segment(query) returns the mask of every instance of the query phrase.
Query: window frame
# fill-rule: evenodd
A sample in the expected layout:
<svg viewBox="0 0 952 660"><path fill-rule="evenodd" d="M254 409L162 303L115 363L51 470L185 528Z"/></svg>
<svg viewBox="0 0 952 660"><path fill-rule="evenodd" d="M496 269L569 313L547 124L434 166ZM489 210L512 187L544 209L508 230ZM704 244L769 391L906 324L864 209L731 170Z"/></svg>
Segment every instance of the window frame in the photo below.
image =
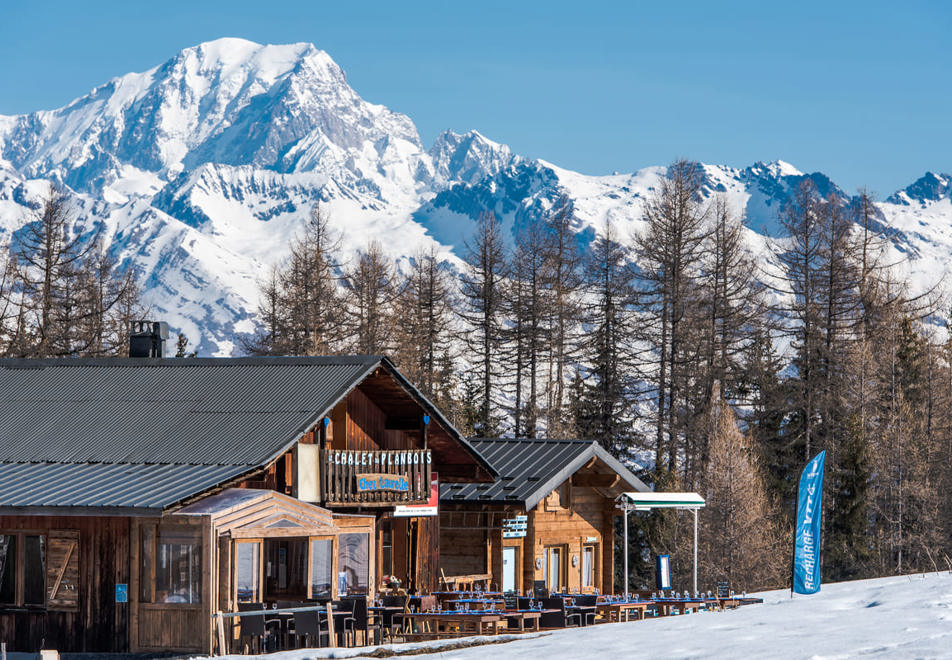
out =
<svg viewBox="0 0 952 660"><path fill-rule="evenodd" d="M252 539L235 539L233 543L234 552L232 584L233 586L233 602L237 603L242 602L262 602L264 590L264 545L262 537ZM257 558L258 558L256 570L257 583L255 586L256 597L250 601L240 601L238 595L238 572L239 568L238 559L239 548L243 545L257 546Z"/></svg>
<svg viewBox="0 0 952 660"><path fill-rule="evenodd" d="M338 568L338 535L308 536L307 587L307 598L313 600L319 598L313 593L314 569L314 546L315 542L330 542L331 546L330 553L331 566L330 571L330 588L328 598L331 600L338 598L336 579Z"/></svg>
<svg viewBox="0 0 952 660"><path fill-rule="evenodd" d="M581 569L580 582L580 588L584 591L593 591L598 588L599 578L598 551L599 547L599 543L583 543L580 564ZM591 551L591 576L592 578L590 586L585 584L585 557L586 551Z"/></svg>
<svg viewBox="0 0 952 660"><path fill-rule="evenodd" d="M205 541L199 528L189 525L141 524L139 530L140 554L137 567L139 584L138 602L147 607L194 608L206 606L204 602L205 597L206 563L206 554ZM171 546L170 539L179 539L188 542L198 559L198 583L196 591L198 600L190 602L169 602L157 600L159 548L163 541ZM152 552L145 552L148 546Z"/></svg>
<svg viewBox="0 0 952 660"><path fill-rule="evenodd" d="M567 479L550 492L545 498L545 511L562 513L569 512L571 508L572 490L571 480Z"/></svg>
<svg viewBox="0 0 952 660"><path fill-rule="evenodd" d="M567 570L568 550L567 544L555 544L544 546L543 555L543 578L546 584L546 588L550 593L555 592L559 592L568 588ZM559 573L555 586L552 585L551 577L551 567L552 555L558 551L559 563L558 569Z"/></svg>
<svg viewBox="0 0 952 660"><path fill-rule="evenodd" d="M49 530L17 529L15 530L0 530L0 535L16 537L16 544L14 550L14 603L0 603L0 611L7 610L47 610L49 599L49 585L47 581L47 568L49 548ZM26 573L25 537L35 536L41 538L42 554L42 568L43 596L42 603L25 603Z"/></svg>
<svg viewBox="0 0 952 660"><path fill-rule="evenodd" d="M335 565L335 584L332 590L337 593L337 597L348 596L367 596L373 592L373 585L371 584L372 572L371 562L372 542L373 534L368 531L343 531L336 536L334 561ZM346 592L341 592L340 587L340 580L342 569L341 556L345 546L342 538L346 536L360 536L364 537L364 541L367 545L366 560L363 568L365 572L364 577L366 584L365 584L363 593L355 592L348 583ZM358 575L358 586L359 584L359 573Z"/></svg>

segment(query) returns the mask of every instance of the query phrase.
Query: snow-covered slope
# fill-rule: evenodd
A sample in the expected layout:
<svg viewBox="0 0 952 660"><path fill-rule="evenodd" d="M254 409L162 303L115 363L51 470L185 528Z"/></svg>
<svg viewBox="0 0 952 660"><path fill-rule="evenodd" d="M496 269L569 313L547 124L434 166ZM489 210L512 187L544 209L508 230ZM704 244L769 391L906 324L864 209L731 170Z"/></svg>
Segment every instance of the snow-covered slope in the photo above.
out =
<svg viewBox="0 0 952 660"><path fill-rule="evenodd" d="M303 226L312 205L320 200L344 237L344 249L354 252L374 238L397 260L424 248L435 247L451 262L459 259L478 215L492 209L509 232L552 208L563 194L573 202L583 244L612 221L622 237L640 227L642 205L664 170L654 166L624 175L586 176L516 154L476 132L443 132L427 150L410 118L365 101L348 85L344 73L327 54L308 44L264 46L240 39L222 39L186 49L152 70L120 76L60 109L0 118L0 232L7 234L23 225L50 180L67 186L73 195L80 227L102 221L113 255L136 268L152 312L186 333L202 354L233 354L240 336L253 330L258 281L287 251L288 240ZM883 227L895 243L898 255L910 257L910 272L922 286L947 268L945 256L952 247L951 176L929 174L879 205ZM779 235L778 211L804 176L813 180L822 193L840 190L821 173L805 174L778 160L741 169L704 164L705 194L724 194L746 217L752 243L762 249L764 235Z"/></svg>
<svg viewBox="0 0 952 660"><path fill-rule="evenodd" d="M899 659L952 657L952 574L944 573L875 579L823 585L820 593L791 599L789 590L761 593L764 603L721 612L706 612L623 623L598 625L523 636L508 636L508 642L460 649L452 646L480 641L474 638L386 646L396 653L416 650L423 659L437 652L440 658L459 660L478 660L489 656L515 660L575 660L579 658L692 660L700 658L793 660L798 659L842 659L864 657ZM371 657L374 647L339 649L314 649L280 652L267 656L276 660L302 660L306 658L349 658ZM485 636L481 641L490 643L500 640Z"/></svg>

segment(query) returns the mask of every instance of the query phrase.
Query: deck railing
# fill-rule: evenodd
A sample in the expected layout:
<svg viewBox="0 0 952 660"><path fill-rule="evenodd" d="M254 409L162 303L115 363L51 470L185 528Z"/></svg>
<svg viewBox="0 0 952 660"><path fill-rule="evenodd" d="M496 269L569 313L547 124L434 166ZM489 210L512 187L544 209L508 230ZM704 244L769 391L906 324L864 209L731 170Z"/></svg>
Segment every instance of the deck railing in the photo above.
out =
<svg viewBox="0 0 952 660"><path fill-rule="evenodd" d="M412 504L425 503L429 497L432 458L429 450L380 450L366 451L329 449L321 453L321 478L323 501L328 504L389 504L393 503Z"/></svg>

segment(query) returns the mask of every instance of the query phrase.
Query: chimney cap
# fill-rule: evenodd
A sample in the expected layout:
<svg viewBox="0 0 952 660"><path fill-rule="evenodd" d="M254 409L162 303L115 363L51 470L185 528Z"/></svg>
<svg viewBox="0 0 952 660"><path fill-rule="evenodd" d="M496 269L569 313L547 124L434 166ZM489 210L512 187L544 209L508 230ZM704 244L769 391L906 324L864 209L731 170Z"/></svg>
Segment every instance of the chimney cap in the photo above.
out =
<svg viewBox="0 0 952 660"><path fill-rule="evenodd" d="M169 336L168 323L159 321L140 320L133 321L130 335L129 356L135 358L162 358L165 354L165 343Z"/></svg>

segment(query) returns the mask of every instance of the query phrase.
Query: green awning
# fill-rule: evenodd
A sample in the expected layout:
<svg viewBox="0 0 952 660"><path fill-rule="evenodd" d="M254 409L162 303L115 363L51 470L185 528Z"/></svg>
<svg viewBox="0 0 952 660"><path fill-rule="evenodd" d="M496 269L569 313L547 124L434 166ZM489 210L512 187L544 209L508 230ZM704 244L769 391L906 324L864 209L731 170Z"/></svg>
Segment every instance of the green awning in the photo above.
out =
<svg viewBox="0 0 952 660"><path fill-rule="evenodd" d="M619 499L627 500L628 504L636 510L644 511L659 508L670 508L690 510L705 507L705 501L699 494L691 492L624 492Z"/></svg>

